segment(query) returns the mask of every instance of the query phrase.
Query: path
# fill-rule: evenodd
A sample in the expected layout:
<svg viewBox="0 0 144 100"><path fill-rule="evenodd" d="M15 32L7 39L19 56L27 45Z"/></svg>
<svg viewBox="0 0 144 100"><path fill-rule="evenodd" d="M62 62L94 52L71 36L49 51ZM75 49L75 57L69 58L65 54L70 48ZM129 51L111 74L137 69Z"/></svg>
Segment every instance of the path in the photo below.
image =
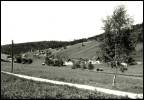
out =
<svg viewBox="0 0 144 100"><path fill-rule="evenodd" d="M61 85L66 85L75 87L79 88L84 89L95 91L95 90L101 92L109 94L111 94L119 96L128 96L128 97L133 99L140 98L142 99L143 98L143 94L139 94L127 92L120 91L107 89L103 88L95 87L87 85L77 84L70 83L66 82L57 81L51 80L40 78L34 77L23 75L11 73L10 72L0 71L3 73L15 76L22 78L24 78L30 80L36 81L43 82L51 83Z"/></svg>

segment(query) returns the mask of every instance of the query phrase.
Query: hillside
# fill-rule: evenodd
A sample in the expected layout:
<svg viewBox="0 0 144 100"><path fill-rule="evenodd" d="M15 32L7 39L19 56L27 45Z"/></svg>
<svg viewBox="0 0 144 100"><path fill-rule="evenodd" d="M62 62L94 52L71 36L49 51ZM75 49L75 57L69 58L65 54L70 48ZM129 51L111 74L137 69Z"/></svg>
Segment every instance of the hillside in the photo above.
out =
<svg viewBox="0 0 144 100"><path fill-rule="evenodd" d="M100 43L104 38L104 34L100 34L92 37L81 39L76 40L72 41L47 41L33 42L23 43L15 44L14 47L14 54L18 54L26 52L33 50L41 50L45 49L52 48L53 52L56 52L54 53L64 57L79 58L90 58L94 56L98 57L97 56L100 54L96 53L99 49L99 45ZM137 59L143 59L143 23L141 24L133 25L131 30L131 34L136 38L137 38L136 54L133 56ZM9 45L5 45L1 46L1 52L6 54L10 54L10 43ZM85 45L83 46L82 47L82 42Z"/></svg>
<svg viewBox="0 0 144 100"><path fill-rule="evenodd" d="M100 55L98 51L100 50L99 46L100 42L94 40L92 41L84 42L83 44L86 46L82 46L82 43L80 43L70 46L67 47L67 49L63 49L56 53L58 55L62 57L71 58L89 58L101 56ZM136 60L141 61L143 60L143 43L138 43L136 46L136 52L132 55Z"/></svg>
<svg viewBox="0 0 144 100"><path fill-rule="evenodd" d="M68 45L72 45L83 42L87 41L87 39L83 38L84 39L80 39L72 41L44 41L34 42L20 43L14 44L14 49L13 47L14 54L18 54L27 52L33 50L33 51L37 50L41 50L50 48L55 49L56 47L56 49L67 46ZM10 49L11 51L10 47L11 49L11 44L6 44L8 45L1 45L1 52L6 54L10 54L11 53Z"/></svg>
<svg viewBox="0 0 144 100"><path fill-rule="evenodd" d="M14 54L18 54L27 52L33 50L40 50L50 48L57 48L61 47L65 45L67 45L68 42L56 41L42 41L38 42L32 42L24 43L14 44L14 49L13 47ZM1 52L6 54L10 54L11 52L10 53L11 48L10 50L11 44L7 44L9 45L5 45L1 46Z"/></svg>
<svg viewBox="0 0 144 100"><path fill-rule="evenodd" d="M96 57L100 56L99 52L98 51L100 50L99 45L102 40L103 40L104 34L100 34L100 35L88 38L88 41L87 42L83 42L83 44L86 46L82 46L82 43L80 43L67 47L67 49L64 49L57 53L59 55L64 57L77 58L91 58L95 56ZM142 61L143 59L143 24L136 24L138 25L133 25L131 31L131 35L136 38L137 38L136 50L137 51L132 54L131 55L133 58L139 61Z"/></svg>
<svg viewBox="0 0 144 100"><path fill-rule="evenodd" d="M94 40L92 41L92 40L87 42L83 42L84 46L82 46L82 43L80 43L70 46L67 47L67 49L64 49L57 53L59 55L63 57L78 58L90 58L94 56L99 56L97 55L96 55L96 51L100 50L99 49L99 42L98 42Z"/></svg>

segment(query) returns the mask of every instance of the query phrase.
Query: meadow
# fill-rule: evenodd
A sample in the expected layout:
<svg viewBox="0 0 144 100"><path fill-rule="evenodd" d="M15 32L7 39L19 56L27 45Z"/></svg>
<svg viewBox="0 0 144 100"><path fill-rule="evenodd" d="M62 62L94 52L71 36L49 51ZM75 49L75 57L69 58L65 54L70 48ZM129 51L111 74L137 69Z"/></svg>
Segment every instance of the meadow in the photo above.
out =
<svg viewBox="0 0 144 100"><path fill-rule="evenodd" d="M102 73L100 72L91 71L80 69L71 69L71 67L69 66L60 67L46 66L48 65L43 66L40 64L44 61L36 58L32 64L20 64L14 63L14 73L18 74L22 74L36 77L48 79L61 81L74 83L78 83L82 84L89 85L106 88L111 89L119 90L124 91L136 93L143 93L143 76L138 78L136 77L134 78L129 76L117 75L117 88L113 88L112 85L113 74ZM1 69L2 71L6 71L10 72L11 70L11 63L3 62L1 62ZM138 66L133 66L135 69L133 71L132 69L134 68L129 69L131 68L128 69L130 72L126 74L142 74L141 69L142 64L139 69ZM138 67L136 68L134 67ZM110 72L110 69L109 70Z"/></svg>
<svg viewBox="0 0 144 100"><path fill-rule="evenodd" d="M48 83L44 83L36 82L19 78L17 77L12 76L1 73L1 99L128 99L128 97L120 97L112 95L110 95L102 93L95 91L90 91L86 90L78 89L74 87L65 86L61 86Z"/></svg>

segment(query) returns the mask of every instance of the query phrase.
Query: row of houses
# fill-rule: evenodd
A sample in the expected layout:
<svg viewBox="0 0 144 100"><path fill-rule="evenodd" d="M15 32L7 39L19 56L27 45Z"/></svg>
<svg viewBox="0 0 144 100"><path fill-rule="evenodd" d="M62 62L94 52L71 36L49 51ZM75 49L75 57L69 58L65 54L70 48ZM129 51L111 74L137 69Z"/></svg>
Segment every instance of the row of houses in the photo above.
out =
<svg viewBox="0 0 144 100"><path fill-rule="evenodd" d="M69 59L63 63L65 64L63 65L73 65L74 62L79 61L81 63L88 64L86 63L97 64L102 64L102 63L99 58L97 59L90 59L76 58L71 58L73 59Z"/></svg>

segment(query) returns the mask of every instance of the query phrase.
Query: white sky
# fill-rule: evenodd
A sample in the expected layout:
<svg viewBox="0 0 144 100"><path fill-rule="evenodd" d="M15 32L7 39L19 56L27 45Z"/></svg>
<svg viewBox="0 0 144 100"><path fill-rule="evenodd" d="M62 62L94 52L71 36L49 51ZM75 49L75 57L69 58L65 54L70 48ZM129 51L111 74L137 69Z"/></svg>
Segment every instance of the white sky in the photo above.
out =
<svg viewBox="0 0 144 100"><path fill-rule="evenodd" d="M67 41L77 39L90 37L95 35L100 34L103 32L102 27L103 26L102 19L104 19L107 15L111 15L115 7L119 5L123 4L126 6L127 12L134 20L134 24L141 23L143 22L143 1L90 1L1 1L1 43L2 45L11 43L11 40L14 40L14 43L32 42L33 41L56 40Z"/></svg>

